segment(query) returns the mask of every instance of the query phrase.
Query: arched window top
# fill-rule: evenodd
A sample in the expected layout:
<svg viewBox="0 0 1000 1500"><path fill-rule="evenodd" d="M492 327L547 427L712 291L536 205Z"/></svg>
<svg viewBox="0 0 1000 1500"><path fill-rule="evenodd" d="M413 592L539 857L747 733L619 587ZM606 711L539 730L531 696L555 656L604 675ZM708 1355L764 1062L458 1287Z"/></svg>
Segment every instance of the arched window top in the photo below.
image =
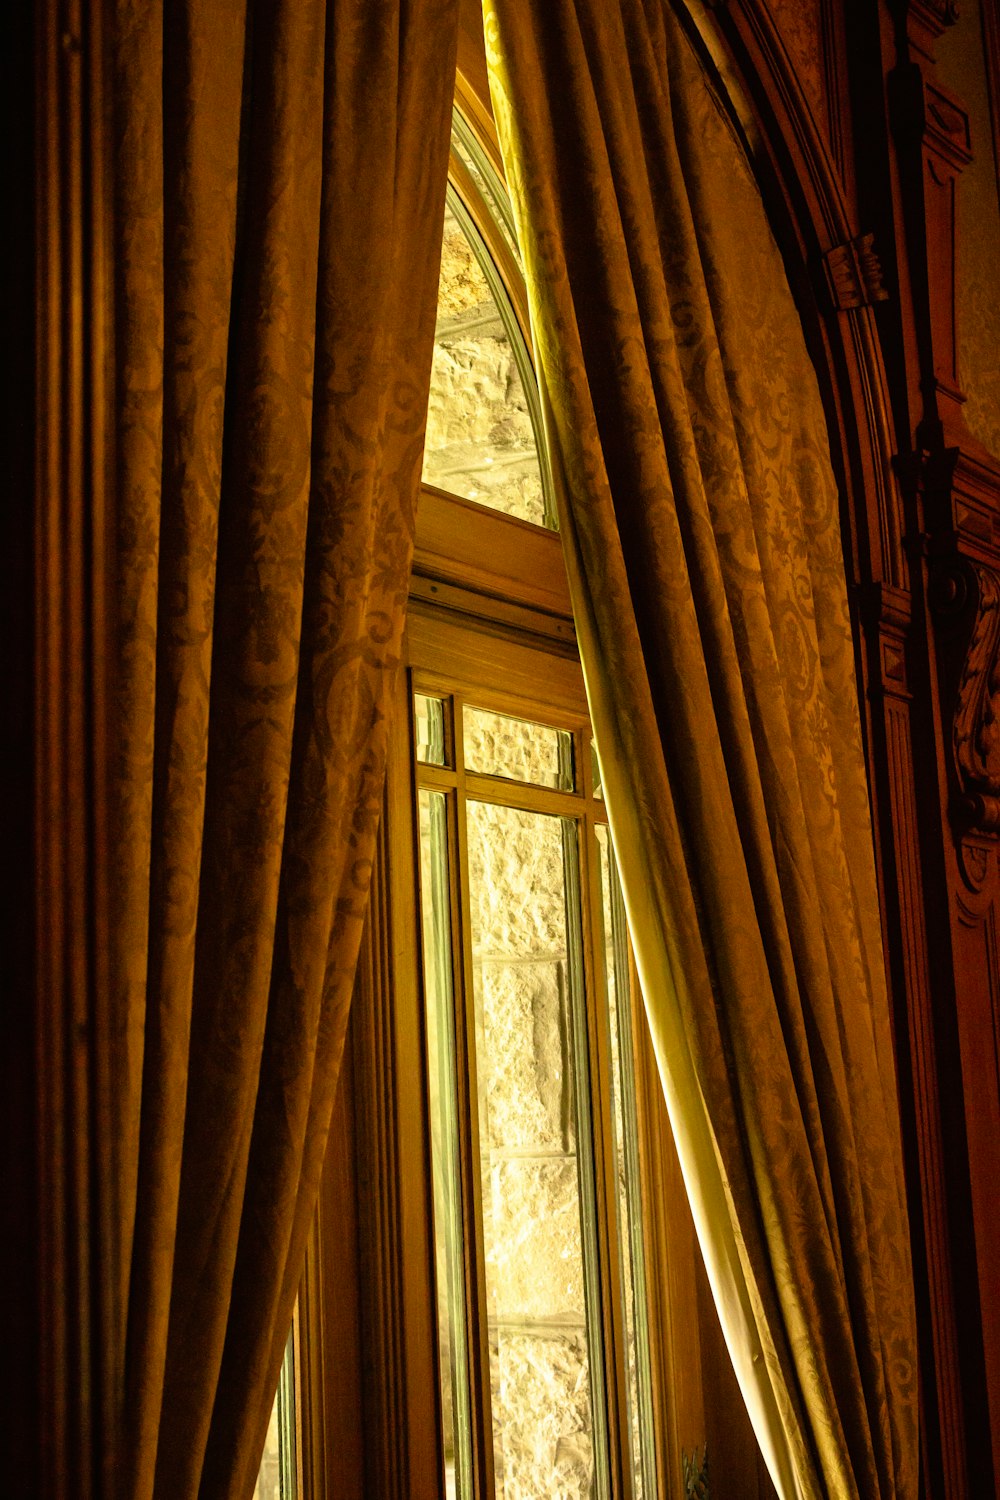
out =
<svg viewBox="0 0 1000 1500"><path fill-rule="evenodd" d="M541 526L555 527L555 516L541 442L540 408L531 360L504 278L521 277L510 207L503 185L479 150L469 128L458 113L452 139L452 169L445 219L434 356L422 477L427 484Z"/></svg>

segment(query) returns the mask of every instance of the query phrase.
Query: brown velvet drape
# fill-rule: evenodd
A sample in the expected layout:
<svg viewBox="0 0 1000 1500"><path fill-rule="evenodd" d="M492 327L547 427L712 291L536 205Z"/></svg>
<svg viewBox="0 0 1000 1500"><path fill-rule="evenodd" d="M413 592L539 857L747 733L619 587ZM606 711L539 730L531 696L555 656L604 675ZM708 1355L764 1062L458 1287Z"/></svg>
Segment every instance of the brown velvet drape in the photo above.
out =
<svg viewBox="0 0 1000 1500"><path fill-rule="evenodd" d="M763 205L737 138L667 0L485 0L495 108L527 269L538 365L555 463L562 472L564 537L582 654L640 974L686 1180L727 1338L770 1467L783 1496L872 1500L916 1495L916 1353L900 1141L865 777L836 495L817 384Z"/></svg>
<svg viewBox="0 0 1000 1500"><path fill-rule="evenodd" d="M403 625L431 358L456 38L453 0L118 0L114 34L119 397L120 825L115 961L120 982L121 1318L126 1321L122 1493L126 1500L245 1499L251 1492L299 1277L330 1116L367 893L383 773L387 709Z"/></svg>

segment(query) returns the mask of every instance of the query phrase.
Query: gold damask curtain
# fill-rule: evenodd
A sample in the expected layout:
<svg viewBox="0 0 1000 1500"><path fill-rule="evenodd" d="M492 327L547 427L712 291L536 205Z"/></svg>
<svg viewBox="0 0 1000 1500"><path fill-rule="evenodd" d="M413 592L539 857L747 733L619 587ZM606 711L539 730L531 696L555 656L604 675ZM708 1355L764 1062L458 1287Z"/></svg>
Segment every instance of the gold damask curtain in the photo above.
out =
<svg viewBox="0 0 1000 1500"><path fill-rule="evenodd" d="M401 641L431 359L456 38L454 0L117 0L114 36L119 416L120 824L116 900L120 1100L121 1268L116 1314L125 1324L123 1487L125 1500L245 1500L251 1491L299 1278L328 1127L367 893L384 766L387 706Z"/></svg>
<svg viewBox="0 0 1000 1500"><path fill-rule="evenodd" d="M633 938L666 1094L708 1269L734 1361L769 1466L783 1498L897 1500L916 1495L916 1347L900 1142L867 794L835 489L818 389L777 249L741 147L667 0L485 0L492 89L529 283L534 335L552 450L562 479L563 531L581 648Z"/></svg>

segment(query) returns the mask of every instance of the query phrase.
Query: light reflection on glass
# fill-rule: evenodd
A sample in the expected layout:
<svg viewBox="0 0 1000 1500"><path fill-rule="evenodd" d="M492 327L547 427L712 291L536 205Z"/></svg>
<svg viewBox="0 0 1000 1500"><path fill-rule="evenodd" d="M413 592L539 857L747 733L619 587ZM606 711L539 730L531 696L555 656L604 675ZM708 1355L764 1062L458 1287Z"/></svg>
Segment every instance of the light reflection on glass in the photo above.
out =
<svg viewBox="0 0 1000 1500"><path fill-rule="evenodd" d="M471 1500L471 1439L464 1279L463 1228L457 1113L458 1088L455 1054L455 1021L452 967L451 898L448 852L447 798L443 793L421 791L419 795L420 871L429 1099L431 1116L434 1237L438 1311L438 1342L446 1495L461 1500Z"/></svg>
<svg viewBox="0 0 1000 1500"><path fill-rule="evenodd" d="M492 1386L494 1455L497 1499L572 1500L595 1493L595 1445L591 1371L601 1369L600 1350L593 1279L593 1219L585 1210L580 1157L580 1062L575 1043L574 987L582 984L574 934L577 869L567 851L576 849L575 821L470 800L467 815L475 997L484 1242Z"/></svg>
<svg viewBox="0 0 1000 1500"><path fill-rule="evenodd" d="M416 758L420 762L437 766L447 765L445 704L441 698L415 693L413 698L416 751Z"/></svg>
<svg viewBox="0 0 1000 1500"><path fill-rule="evenodd" d="M287 1342L277 1389L271 1411L264 1449L252 1500L298 1500L296 1437L294 1325Z"/></svg>
<svg viewBox="0 0 1000 1500"><path fill-rule="evenodd" d="M445 220L435 339L422 475L426 483L535 524L549 525L534 423L521 369L527 358L509 312L501 309L482 267L493 263L454 192L450 190Z"/></svg>
<svg viewBox="0 0 1000 1500"><path fill-rule="evenodd" d="M627 1343L628 1423L635 1500L655 1495L655 1462L652 1443L652 1400L649 1382L648 1337L644 1310L646 1305L641 1217L641 1186L635 1125L636 1107L630 1007L631 997L628 944L624 907L608 827L599 824L596 829L599 850L612 1073L612 1105L617 1185L617 1220L619 1253L622 1270L622 1300Z"/></svg>

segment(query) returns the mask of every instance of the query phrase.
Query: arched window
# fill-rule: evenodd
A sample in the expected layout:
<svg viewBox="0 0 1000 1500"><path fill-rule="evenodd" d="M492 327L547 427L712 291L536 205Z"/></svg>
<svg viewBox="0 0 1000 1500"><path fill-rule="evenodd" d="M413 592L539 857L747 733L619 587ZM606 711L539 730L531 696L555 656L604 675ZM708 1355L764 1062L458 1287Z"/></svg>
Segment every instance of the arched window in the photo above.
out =
<svg viewBox="0 0 1000 1500"><path fill-rule="evenodd" d="M506 194L458 110L453 131L453 173L448 192L443 238L437 326L423 466L423 482L529 522L555 527L554 499L543 455L539 401L524 331L511 296L511 284L523 287Z"/></svg>
<svg viewBox="0 0 1000 1500"><path fill-rule="evenodd" d="M528 340L524 289L505 189L464 118L456 110L414 576L369 942L356 997L351 1119L353 1162L345 1178L326 1186L258 1487L258 1500L309 1500L338 1443L321 1435L338 1360L327 1316L332 1294L357 1301L355 1361L366 1365L366 1400L351 1418L363 1428L356 1465L360 1493L495 1500L595 1497L653 1500L662 1441L650 1356L643 1198L652 1170L640 1147L643 1077L654 1072L636 985L579 665ZM344 1192L362 1199L356 1228L344 1230ZM344 1273L354 1253L357 1281Z"/></svg>
<svg viewBox="0 0 1000 1500"><path fill-rule="evenodd" d="M583 701L560 704L550 686L552 663L567 661L521 631L499 646L493 613L485 599L458 624L443 606L410 634L415 748L444 1476L448 1496L597 1496L654 1494L639 1177L633 1075L628 942ZM510 294L488 245L504 246L501 192L459 115L453 154L464 167L464 200L453 181L446 220L424 478L434 486L528 523L554 523L533 374ZM482 520L465 506L461 523L473 532ZM548 567L561 568L561 557L551 548Z"/></svg>

